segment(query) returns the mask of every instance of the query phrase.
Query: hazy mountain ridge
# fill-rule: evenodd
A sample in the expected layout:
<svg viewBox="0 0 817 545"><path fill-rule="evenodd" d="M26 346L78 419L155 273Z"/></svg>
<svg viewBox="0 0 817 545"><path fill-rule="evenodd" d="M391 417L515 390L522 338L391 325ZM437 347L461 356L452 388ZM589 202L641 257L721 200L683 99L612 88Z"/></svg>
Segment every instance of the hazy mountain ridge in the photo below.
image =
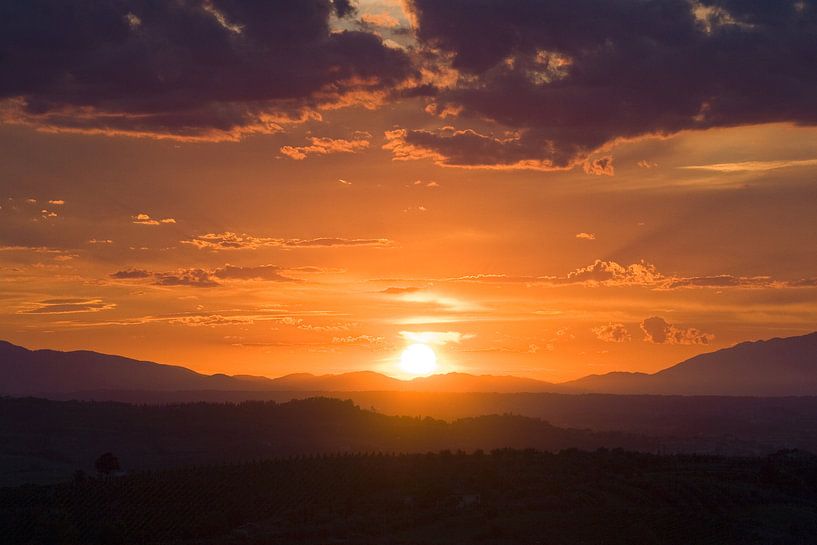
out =
<svg viewBox="0 0 817 545"><path fill-rule="evenodd" d="M736 346L696 356L654 374L619 372L589 376L576 380L556 384L523 377L453 373L420 377L406 381L370 371L351 372L336 375L292 374L273 379L246 375L204 375L183 367L168 365L87 351L63 352L48 350L29 350L0 340L0 395L42 395L107 390L201 391L407 391L430 392L519 392L767 396L817 395L817 332L801 336L740 343Z"/></svg>

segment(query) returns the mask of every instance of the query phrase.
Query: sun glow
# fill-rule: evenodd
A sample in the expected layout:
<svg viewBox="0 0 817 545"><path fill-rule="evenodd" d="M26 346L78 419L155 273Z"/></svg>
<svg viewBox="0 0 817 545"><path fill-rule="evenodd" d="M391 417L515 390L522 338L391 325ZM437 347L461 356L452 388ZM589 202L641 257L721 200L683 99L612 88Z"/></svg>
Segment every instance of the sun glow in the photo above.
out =
<svg viewBox="0 0 817 545"><path fill-rule="evenodd" d="M432 348L426 344L420 343L414 343L405 348L401 355L400 362L400 367L402 371L411 375L420 376L432 374L437 368L437 360L436 355Z"/></svg>

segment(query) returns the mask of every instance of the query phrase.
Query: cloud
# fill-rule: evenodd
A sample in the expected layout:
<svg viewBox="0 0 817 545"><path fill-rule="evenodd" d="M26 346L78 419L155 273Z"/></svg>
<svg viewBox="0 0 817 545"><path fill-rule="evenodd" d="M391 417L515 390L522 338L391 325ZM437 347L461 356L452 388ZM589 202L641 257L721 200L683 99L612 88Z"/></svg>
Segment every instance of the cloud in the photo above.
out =
<svg viewBox="0 0 817 545"><path fill-rule="evenodd" d="M398 19L387 13L365 13L360 17L361 22L367 25L369 25L386 28L395 28L400 26L400 23Z"/></svg>
<svg viewBox="0 0 817 545"><path fill-rule="evenodd" d="M727 274L699 276L666 275L659 271L655 265L643 260L637 263L621 264L615 261L598 259L591 264L577 269L562 276L511 275L491 273L483 273L436 280L451 282L504 283L566 285L582 285L590 287L615 287L636 286L656 290L733 288L738 289L780 289L810 287L817 286L817 280L808 278L793 280L780 280L767 276L743 276ZM587 239L580 232L576 238Z"/></svg>
<svg viewBox="0 0 817 545"><path fill-rule="evenodd" d="M631 335L623 323L609 323L609 324L596 327L591 329L599 340L606 342L622 343L631 341Z"/></svg>
<svg viewBox="0 0 817 545"><path fill-rule="evenodd" d="M196 236L191 239L179 241L184 244L188 244L202 250L220 251L231 250L253 250L268 247L295 248L345 246L392 246L393 241L383 238L340 238L332 237L309 239L286 239L266 237L261 237L245 234L239 234L231 232L222 233L209 233Z"/></svg>
<svg viewBox="0 0 817 545"><path fill-rule="evenodd" d="M189 240L181 240L182 243L192 245L199 249L218 250L233 250L256 249L269 246L279 245L280 239L268 238L230 232L224 232L222 233L209 233L197 236Z"/></svg>
<svg viewBox="0 0 817 545"><path fill-rule="evenodd" d="M296 2L243 0L195 0L172 2L102 0L76 3L34 0L15 4L0 20L0 50L4 51L0 69L0 115L6 122L30 124L45 130L129 135L188 140L235 140L247 134L277 132L286 124L319 118L321 109L372 103L377 96L383 98L416 73L406 52L385 46L380 36L365 30L332 31L330 16L348 17L355 11L348 0Z"/></svg>
<svg viewBox="0 0 817 545"><path fill-rule="evenodd" d="M312 272L321 272L321 270L312 268L286 268L273 265L245 266L238 266L227 264L221 267L210 270L198 268L181 269L170 272L153 272L143 269L127 269L115 272L110 275L113 279L126 280L152 279L155 284L165 286L187 286L211 288L221 286L220 280L236 280L282 282L301 282L301 280L287 276L283 273L287 271Z"/></svg>
<svg viewBox="0 0 817 545"><path fill-rule="evenodd" d="M580 232L575 235L575 238L583 240L586 240L591 241L596 239L596 237L594 233Z"/></svg>
<svg viewBox="0 0 817 545"><path fill-rule="evenodd" d="M333 344L354 345L365 346L378 345L383 345L385 341L384 337L367 335L358 335L356 336L333 337L331 343Z"/></svg>
<svg viewBox="0 0 817 545"><path fill-rule="evenodd" d="M399 161L429 159L439 166L478 169L505 170L563 170L564 168L552 160L536 158L541 142L533 141L527 136L516 133L505 135L482 134L470 129L458 130L453 127L445 127L436 131L426 130L410 130L398 128L384 132L386 142L382 148L391 151L393 159Z"/></svg>
<svg viewBox="0 0 817 545"><path fill-rule="evenodd" d="M280 148L280 152L286 156L296 160L301 160L305 159L310 155L325 155L339 153L356 153L367 149L370 145L370 141L371 135L364 133L355 136L353 140L337 139L325 137L308 137L310 144L306 146L284 146Z"/></svg>
<svg viewBox="0 0 817 545"><path fill-rule="evenodd" d="M64 205L65 203L65 201L61 199L56 199L52 200L49 200L48 203L52 205Z"/></svg>
<svg viewBox="0 0 817 545"><path fill-rule="evenodd" d="M30 308L20 311L20 313L27 314L66 314L81 313L98 312L115 308L117 304L111 303L106 303L102 299L92 298L61 298L59 299L50 299L37 302L31 304Z"/></svg>
<svg viewBox="0 0 817 545"><path fill-rule="evenodd" d="M147 278L152 276L152 272L142 269L127 269L115 272L110 275L112 278L119 279L140 279Z"/></svg>
<svg viewBox="0 0 817 545"><path fill-rule="evenodd" d="M345 246L389 246L393 244L392 240L381 238L374 239L372 238L316 238L314 239L288 239L281 242L280 246L285 247L322 247Z"/></svg>
<svg viewBox="0 0 817 545"><path fill-rule="evenodd" d="M187 286L201 288L206 288L217 287L221 285L213 278L213 273L204 269L192 268L190 269L180 269L174 272L162 272L153 274L154 284L162 286Z"/></svg>
<svg viewBox="0 0 817 545"><path fill-rule="evenodd" d="M440 138L408 131L404 140L415 148L414 155L425 152L441 164L458 166L534 164L559 168L582 164L591 154L624 139L673 134L679 131L776 122L810 125L817 123L817 75L808 59L817 55L817 12L810 3L797 0L754 2L730 0L646 0L638 2L615 0L581 0L561 2L487 0L475 3L468 0L409 0L409 5L420 46L438 53L438 62L449 60L457 76L451 84L438 86L434 100L439 108L459 107L461 120L491 121L499 129L512 130L519 136L507 142L465 136Z"/></svg>
<svg viewBox="0 0 817 545"><path fill-rule="evenodd" d="M132 223L136 224L145 225L156 226L162 224L175 224L177 220L170 218L156 219L145 213L139 213L132 217Z"/></svg>
<svg viewBox="0 0 817 545"><path fill-rule="evenodd" d="M726 287L760 288L775 287L786 287L792 283L773 281L770 277L766 276L744 277L724 274L722 275L687 277L672 278L663 286L667 289L686 288L696 288L713 287L711 288Z"/></svg>
<svg viewBox="0 0 817 545"><path fill-rule="evenodd" d="M459 332L449 331L444 332L434 331L424 331L420 332L404 331L399 332L400 337L409 342L418 343L442 345L450 343L459 343L464 340L470 339L476 336L472 334L464 334Z"/></svg>
<svg viewBox="0 0 817 545"><path fill-rule="evenodd" d="M241 325L252 324L254 320L252 318L237 316L223 316L216 313L211 315L196 315L172 317L163 320L170 324L194 327L211 327L235 325Z"/></svg>
<svg viewBox="0 0 817 545"><path fill-rule="evenodd" d="M381 291L382 293L396 295L411 293L423 290L425 288L415 287L389 287Z"/></svg>
<svg viewBox="0 0 817 545"><path fill-rule="evenodd" d="M613 176L615 171L614 170L613 159L612 155L598 158L586 160L583 164L583 169L585 173L600 176Z"/></svg>
<svg viewBox="0 0 817 545"><path fill-rule="evenodd" d="M230 265L228 264L223 267L213 270L212 275L220 279L257 280L280 282L300 282L300 280L280 274L287 269L273 265L265 265L245 267Z"/></svg>
<svg viewBox="0 0 817 545"><path fill-rule="evenodd" d="M809 159L807 160L790 160L768 161L749 161L729 163L722 163L703 165L698 165L684 166L679 168L693 170L705 170L725 173L746 172L760 172L784 168L796 167L817 166L817 159Z"/></svg>
<svg viewBox="0 0 817 545"><path fill-rule="evenodd" d="M658 164L657 163L645 160L640 160L637 162L637 166L641 168L648 169L654 168L658 166Z"/></svg>
<svg viewBox="0 0 817 545"><path fill-rule="evenodd" d="M652 286L663 280L663 275L656 269L655 265L643 261L627 265L622 265L613 261L597 260L592 264L568 273L566 277L557 279L557 283L584 283L592 285L629 285Z"/></svg>
<svg viewBox="0 0 817 545"><path fill-rule="evenodd" d="M661 317L653 316L642 321L640 325L645 335L644 340L653 344L708 345L714 339L714 335L709 333L705 333L695 328L686 328L677 326L669 323Z"/></svg>

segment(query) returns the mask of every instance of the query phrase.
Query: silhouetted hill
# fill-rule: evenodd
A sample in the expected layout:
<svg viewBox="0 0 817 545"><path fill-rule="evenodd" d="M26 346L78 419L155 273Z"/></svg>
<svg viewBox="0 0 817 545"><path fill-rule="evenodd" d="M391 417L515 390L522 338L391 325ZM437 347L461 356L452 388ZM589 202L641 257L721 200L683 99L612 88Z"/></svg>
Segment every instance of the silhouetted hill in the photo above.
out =
<svg viewBox="0 0 817 545"><path fill-rule="evenodd" d="M489 415L447 422L428 418L388 416L360 408L351 402L325 398L314 398L278 404L273 402L246 402L239 404L198 403L160 406L71 401L63 402L32 398L0 398L0 486L28 482L45 482L68 478L77 469L92 471L92 463L101 453L110 451L117 454L126 469L162 468L183 465L260 459L265 457L344 452L424 452L448 449L538 448L543 449L618 447L634 450L656 451L661 446L657 440L639 435L560 428L539 419L507 415Z"/></svg>
<svg viewBox="0 0 817 545"><path fill-rule="evenodd" d="M211 376L200 374L180 366L166 365L88 351L65 352L50 350L29 350L0 340L0 394L13 395L45 395L53 393L82 391L99 389L120 390L149 390L164 391L187 390L249 390L265 388L268 379L256 380L241 379L221 374Z"/></svg>
<svg viewBox="0 0 817 545"><path fill-rule="evenodd" d="M273 379L246 375L229 376L224 374L204 375L183 367L168 365L87 351L64 352L51 350L30 350L0 340L0 394L57 397L75 393L81 399L83 392L150 391L164 392L175 391L306 391L311 392L334 391L435 391L468 392L562 391L558 385L531 379L508 376L474 375L455 373L418 378L410 381L404 381L371 371L352 372L332 375L316 375L309 373L296 373Z"/></svg>
<svg viewBox="0 0 817 545"><path fill-rule="evenodd" d="M587 391L605 393L630 394L723 395L746 396L788 396L817 395L817 332L801 336L741 343L733 347L699 355L654 374L624 373L614 373L592 376L562 384Z"/></svg>
<svg viewBox="0 0 817 545"><path fill-rule="evenodd" d="M0 341L0 394L57 397L72 395L82 399L82 392L117 391L236 391L342 392L391 391L440 392L491 392L500 393L521 392L761 396L788 396L817 395L817 332L808 335L742 343L732 347L697 356L654 374L619 372L597 375L557 384L522 377L448 373L404 381L369 371L355 372L333 375L293 374L274 379L241 375L204 375L185 368L84 351L64 352L49 350L31 350Z"/></svg>

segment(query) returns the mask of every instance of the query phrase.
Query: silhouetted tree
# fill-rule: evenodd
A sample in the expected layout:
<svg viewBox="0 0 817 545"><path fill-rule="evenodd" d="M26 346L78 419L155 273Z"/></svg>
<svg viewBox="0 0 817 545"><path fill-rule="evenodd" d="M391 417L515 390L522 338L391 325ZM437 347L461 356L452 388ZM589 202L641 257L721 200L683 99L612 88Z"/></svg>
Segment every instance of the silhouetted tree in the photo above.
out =
<svg viewBox="0 0 817 545"><path fill-rule="evenodd" d="M95 463L95 468L99 474L107 476L116 471L120 471L120 466L118 458L110 452L106 452L97 459Z"/></svg>

